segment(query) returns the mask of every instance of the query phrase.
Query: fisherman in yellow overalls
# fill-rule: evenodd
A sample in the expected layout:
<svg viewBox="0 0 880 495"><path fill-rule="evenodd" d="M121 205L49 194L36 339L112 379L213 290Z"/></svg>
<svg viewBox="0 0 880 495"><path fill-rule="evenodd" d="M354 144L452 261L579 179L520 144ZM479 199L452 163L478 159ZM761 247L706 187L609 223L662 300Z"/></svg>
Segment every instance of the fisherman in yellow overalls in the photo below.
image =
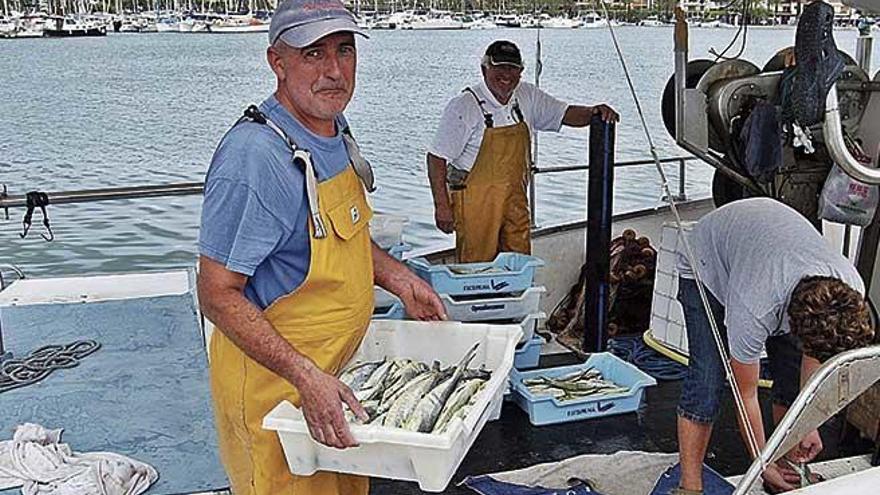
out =
<svg viewBox="0 0 880 495"><path fill-rule="evenodd" d="M203 312L217 326L210 343L211 382L221 454L234 495L363 495L370 491L367 477L321 472L305 477L291 475L276 434L261 428L263 417L283 399L301 407L314 441L337 448L356 446L342 413L343 401L358 415L365 414L350 390L334 377L359 347L372 314L374 282L401 297L410 316L425 320L445 318L442 303L430 287L370 241L368 224L373 215L364 190L372 190L372 172L358 150L342 114L353 93L357 57L354 34L361 34L352 16L339 0L288 0L278 6L271 25L267 59L277 79L277 91L258 107L251 107L218 145L207 176L200 234L199 300Z"/></svg>
<svg viewBox="0 0 880 495"><path fill-rule="evenodd" d="M456 255L460 262L492 261L498 253L508 251L530 254L530 218L527 191L531 165L531 133L535 131L559 131L561 126L586 127L595 113L607 121L616 121L619 115L605 104L593 106L568 105L521 79L524 66L519 49L513 42L501 40L489 45L481 62L483 81L467 88L449 102L443 113L437 133L427 155L428 173L434 200L436 225L444 233L456 232Z"/></svg>

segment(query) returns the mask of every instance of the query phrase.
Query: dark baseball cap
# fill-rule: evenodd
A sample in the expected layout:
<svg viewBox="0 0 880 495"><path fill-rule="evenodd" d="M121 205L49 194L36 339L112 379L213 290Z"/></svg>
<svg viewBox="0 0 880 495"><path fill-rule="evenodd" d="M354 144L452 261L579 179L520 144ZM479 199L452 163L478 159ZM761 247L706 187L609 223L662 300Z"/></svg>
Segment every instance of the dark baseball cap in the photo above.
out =
<svg viewBox="0 0 880 495"><path fill-rule="evenodd" d="M353 15L343 4L340 0L284 0L277 8L272 18L269 31L269 38L270 46L280 39L288 45L297 48L302 48L310 45L328 35L340 32L352 32L365 37L369 37L357 24Z"/></svg>
<svg viewBox="0 0 880 495"><path fill-rule="evenodd" d="M501 65L510 65L521 68L524 67L521 54L519 49L513 42L505 40L498 40L489 45L485 53L484 62L494 66Z"/></svg>

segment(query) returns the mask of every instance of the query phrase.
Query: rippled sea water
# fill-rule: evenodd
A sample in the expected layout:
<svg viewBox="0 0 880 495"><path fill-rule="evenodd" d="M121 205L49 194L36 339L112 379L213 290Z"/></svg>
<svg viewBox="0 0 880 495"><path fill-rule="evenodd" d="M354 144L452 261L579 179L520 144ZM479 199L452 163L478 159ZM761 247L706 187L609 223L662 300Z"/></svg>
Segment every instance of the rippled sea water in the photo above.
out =
<svg viewBox="0 0 880 495"><path fill-rule="evenodd" d="M229 35L134 34L82 39L0 40L0 181L15 195L31 190L49 191L201 181L218 140L248 104L259 102L274 90L274 78L265 61L265 33ZM495 39L508 39L520 44L527 64L525 80L534 81L536 30L500 29L483 31L374 31L369 40L359 40L359 62L356 94L346 113L361 146L376 168L379 189L372 199L379 210L406 215L411 219L405 239L418 247L450 239L433 228L433 210L423 157L446 101L479 77L479 58L486 46ZM131 200L49 207L56 240L47 244L35 233L25 240L19 239L23 210L11 210L9 221L0 216L0 263L15 263L32 275L130 271L187 266L195 261L200 197ZM608 102L622 114L617 136L617 161L648 158L648 146L607 30L542 30L543 60L542 88L571 103ZM664 129L659 112L660 94L672 71L672 29L623 27L616 30L660 156L682 155ZM538 224L549 225L585 217L585 173L565 173L538 177ZM614 209L619 212L658 204L660 194L657 172L651 166L618 169ZM540 134L538 166L586 164L587 131L567 129L558 134ZM794 29L751 29L744 57L761 67L780 48L793 44ZM706 57L709 47L724 48L734 30L694 29L691 34L691 58ZM711 168L693 161L686 172L690 197L706 196ZM854 51L856 31L837 32L838 45L850 53ZM677 171L673 166L670 177L677 185Z"/></svg>

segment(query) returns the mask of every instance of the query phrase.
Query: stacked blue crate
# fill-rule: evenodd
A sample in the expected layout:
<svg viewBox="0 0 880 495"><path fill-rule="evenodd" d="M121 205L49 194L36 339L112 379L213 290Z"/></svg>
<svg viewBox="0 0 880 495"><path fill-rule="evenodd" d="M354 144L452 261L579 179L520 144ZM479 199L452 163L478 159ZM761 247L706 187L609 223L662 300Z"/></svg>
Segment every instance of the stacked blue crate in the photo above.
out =
<svg viewBox="0 0 880 495"><path fill-rule="evenodd" d="M404 306L401 300L394 295L378 286L374 286L374 302L373 319L380 319L401 320L405 319L406 315Z"/></svg>
<svg viewBox="0 0 880 495"><path fill-rule="evenodd" d="M407 263L416 274L429 283L439 294L447 311L448 318L454 321L520 325L523 329L523 335L517 355L517 362L524 367L536 366L535 351L539 356L543 340L534 337L537 326L546 315L539 311L541 299L546 289L534 285L535 270L545 264L542 260L533 256L516 253L501 253L491 262L456 264L432 264L424 258L410 259Z"/></svg>
<svg viewBox="0 0 880 495"><path fill-rule="evenodd" d="M404 243L400 243L394 245L387 249L387 252L394 258L400 261L402 261L405 253L413 249L411 245Z"/></svg>
<svg viewBox="0 0 880 495"><path fill-rule="evenodd" d="M408 222L406 217L388 214L376 213L370 223L371 237L376 244L394 258L402 262L404 254L412 250L412 246L404 242L403 231ZM403 303L397 297L377 286L374 289L374 304L373 319L391 319L400 320L405 319L406 315Z"/></svg>

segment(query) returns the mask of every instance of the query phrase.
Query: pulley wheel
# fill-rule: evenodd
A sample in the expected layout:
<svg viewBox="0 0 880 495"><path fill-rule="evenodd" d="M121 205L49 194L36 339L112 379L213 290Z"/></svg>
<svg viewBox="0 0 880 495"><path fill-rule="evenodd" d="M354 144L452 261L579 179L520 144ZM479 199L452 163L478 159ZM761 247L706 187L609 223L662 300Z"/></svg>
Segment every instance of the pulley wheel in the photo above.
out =
<svg viewBox="0 0 880 495"><path fill-rule="evenodd" d="M661 112L664 124L670 135L675 139L675 73L669 79L664 89L661 101ZM686 69L686 88L691 89L695 88L702 77L714 64L711 60L697 59L688 62Z"/></svg>

